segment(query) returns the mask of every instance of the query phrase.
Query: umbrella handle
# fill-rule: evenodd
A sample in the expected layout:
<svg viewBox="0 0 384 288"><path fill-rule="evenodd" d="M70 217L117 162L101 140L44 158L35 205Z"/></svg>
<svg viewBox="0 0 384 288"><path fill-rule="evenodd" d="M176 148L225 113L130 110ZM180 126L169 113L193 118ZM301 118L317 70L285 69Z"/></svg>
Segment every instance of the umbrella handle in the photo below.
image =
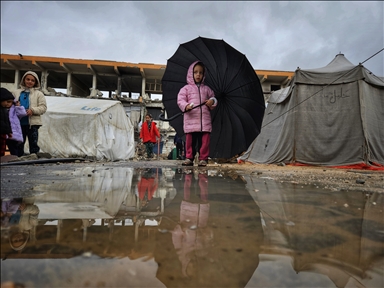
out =
<svg viewBox="0 0 384 288"><path fill-rule="evenodd" d="M202 106L205 105L205 102L204 102L200 104L195 106L190 110L178 113L171 117L167 119L164 118L164 112L162 112L159 116L159 120L164 121L171 121L177 118L185 113L186 113L194 109Z"/></svg>

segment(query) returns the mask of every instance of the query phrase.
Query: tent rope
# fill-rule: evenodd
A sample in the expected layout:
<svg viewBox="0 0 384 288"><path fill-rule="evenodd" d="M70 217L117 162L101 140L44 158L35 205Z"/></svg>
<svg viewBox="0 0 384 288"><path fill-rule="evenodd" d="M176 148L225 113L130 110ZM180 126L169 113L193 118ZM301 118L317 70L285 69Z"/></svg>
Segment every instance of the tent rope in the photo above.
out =
<svg viewBox="0 0 384 288"><path fill-rule="evenodd" d="M358 65L351 69L347 71L343 74L334 80L330 83L323 87L318 91L313 94L307 98L298 103L294 106L283 113L274 119L262 126L261 128L263 128L289 112L297 107L320 92L321 92L326 88L334 83L338 80L340 79L357 68L358 67L384 50L384 48L383 48L362 62ZM384 82L383 79L378 77L382 82Z"/></svg>
<svg viewBox="0 0 384 288"><path fill-rule="evenodd" d="M384 48L383 48L368 58L364 61L359 64L362 64L366 62L370 59L372 58L384 50Z"/></svg>

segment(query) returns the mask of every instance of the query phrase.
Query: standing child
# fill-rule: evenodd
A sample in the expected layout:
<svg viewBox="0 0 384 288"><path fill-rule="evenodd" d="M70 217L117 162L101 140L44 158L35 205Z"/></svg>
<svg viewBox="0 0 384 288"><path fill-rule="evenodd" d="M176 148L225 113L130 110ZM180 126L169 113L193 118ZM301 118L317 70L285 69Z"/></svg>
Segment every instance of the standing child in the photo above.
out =
<svg viewBox="0 0 384 288"><path fill-rule="evenodd" d="M25 108L27 116L20 119L22 129L23 137L23 142L15 148L19 151L17 151L17 156L23 156L24 152L24 145L28 137L29 149L30 154L39 152L40 148L38 145L38 129L42 126L42 122L41 115L45 113L47 109L46 99L43 93L39 90L40 86L40 82L37 74L32 71L27 71L23 76L20 83L21 88L16 90L14 93L16 100L20 102L21 106Z"/></svg>
<svg viewBox="0 0 384 288"><path fill-rule="evenodd" d="M9 109L12 105L14 98L14 96L6 89L1 87L0 96L0 150L0 156L4 156L5 155L6 147L6 141L7 137L12 137L12 129L9 116Z"/></svg>
<svg viewBox="0 0 384 288"><path fill-rule="evenodd" d="M217 105L217 100L214 96L214 91L204 84L205 76L205 67L203 63L198 60L190 65L187 74L187 85L180 89L178 96L177 102L180 109L189 113L184 113L184 133L186 134L185 147L186 149L185 154L186 160L181 164L184 166L193 166L193 161L197 152L199 152L199 159L198 166L206 166L208 161L209 152L210 136L212 129L211 117L210 110L214 109ZM192 110L193 106L203 104L205 104Z"/></svg>
<svg viewBox="0 0 384 288"><path fill-rule="evenodd" d="M148 160L152 158L153 158L153 148L155 143L159 141L160 141L160 134L155 122L152 121L152 117L151 114L147 113L145 117L145 121L142 125L140 132L140 137L146 148L147 158ZM158 139L155 138L157 137Z"/></svg>
<svg viewBox="0 0 384 288"><path fill-rule="evenodd" d="M9 117L12 130L12 137L8 137L7 141L6 139L6 144L8 147L11 155L17 155L19 149L18 147L22 142L23 144L23 135L21 126L20 121L21 118L27 116L26 109L22 106L21 106L19 101L13 101L8 104L10 104L9 111ZM13 95L11 94L13 98L14 99Z"/></svg>

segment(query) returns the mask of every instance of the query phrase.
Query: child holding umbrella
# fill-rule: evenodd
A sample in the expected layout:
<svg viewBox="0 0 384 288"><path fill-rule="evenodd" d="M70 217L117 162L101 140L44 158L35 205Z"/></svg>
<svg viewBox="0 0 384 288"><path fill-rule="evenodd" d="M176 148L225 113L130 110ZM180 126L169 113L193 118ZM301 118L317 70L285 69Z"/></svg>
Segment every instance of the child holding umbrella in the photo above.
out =
<svg viewBox="0 0 384 288"><path fill-rule="evenodd" d="M200 61L195 61L190 66L187 73L187 85L180 89L177 99L177 103L180 109L189 113L184 113L184 121L183 126L186 137L185 143L186 151L186 160L181 164L184 166L193 166L193 160L197 152L199 152L199 159L198 166L206 166L208 161L209 152L210 136L212 129L211 117L210 110L214 109L217 105L217 100L212 89L204 84L205 74L205 65Z"/></svg>

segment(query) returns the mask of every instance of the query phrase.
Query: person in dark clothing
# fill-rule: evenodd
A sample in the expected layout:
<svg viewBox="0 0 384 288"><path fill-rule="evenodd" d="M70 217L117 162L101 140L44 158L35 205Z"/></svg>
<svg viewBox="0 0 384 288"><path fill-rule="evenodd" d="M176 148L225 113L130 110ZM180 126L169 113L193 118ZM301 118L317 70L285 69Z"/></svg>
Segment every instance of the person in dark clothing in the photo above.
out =
<svg viewBox="0 0 384 288"><path fill-rule="evenodd" d="M184 158L184 142L182 138L181 138L177 133L174 138L174 143L176 146L176 151L177 159L179 160L183 160Z"/></svg>
<svg viewBox="0 0 384 288"><path fill-rule="evenodd" d="M6 141L7 137L11 138L12 136L12 130L10 121L9 116L9 109L12 105L14 100L14 97L11 92L4 88L1 88L0 95L0 156L4 156L5 155L6 147Z"/></svg>

